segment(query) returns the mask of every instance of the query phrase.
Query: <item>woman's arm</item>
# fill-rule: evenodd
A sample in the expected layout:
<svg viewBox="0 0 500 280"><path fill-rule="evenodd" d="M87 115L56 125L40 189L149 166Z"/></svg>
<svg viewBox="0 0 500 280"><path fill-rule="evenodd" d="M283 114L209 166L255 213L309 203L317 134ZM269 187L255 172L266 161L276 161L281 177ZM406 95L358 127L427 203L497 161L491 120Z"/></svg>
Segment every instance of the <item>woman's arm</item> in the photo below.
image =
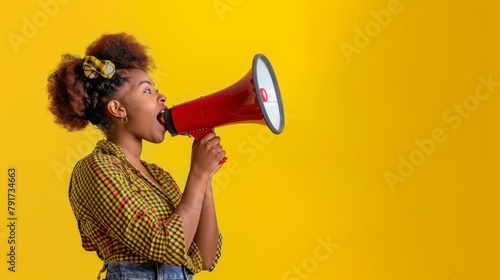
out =
<svg viewBox="0 0 500 280"><path fill-rule="evenodd" d="M193 241L198 230L210 236L216 231L218 232L215 216L215 212L210 181L213 175L219 168L219 161L226 155L220 144L220 138L216 136L214 132L209 132L199 141L194 141L190 171L181 201L175 211L181 218L183 223L185 242L185 248L188 249ZM207 243L202 241L203 245L204 248ZM210 251L205 248L205 252L210 253ZM195 245L200 246L197 241ZM200 249L200 253L204 254L202 250ZM209 253L205 258L212 259L208 257ZM215 244L217 246L217 238Z"/></svg>
<svg viewBox="0 0 500 280"><path fill-rule="evenodd" d="M186 251L190 247L198 228L201 217L202 209L204 202L208 179L201 175L190 173L180 202L175 211L181 218L183 224L184 232L185 245Z"/></svg>
<svg viewBox="0 0 500 280"><path fill-rule="evenodd" d="M219 234L216 215L211 182L211 178L207 185L204 198L199 224L194 240L200 251L202 257L203 267L204 271L210 269L215 259L217 254Z"/></svg>

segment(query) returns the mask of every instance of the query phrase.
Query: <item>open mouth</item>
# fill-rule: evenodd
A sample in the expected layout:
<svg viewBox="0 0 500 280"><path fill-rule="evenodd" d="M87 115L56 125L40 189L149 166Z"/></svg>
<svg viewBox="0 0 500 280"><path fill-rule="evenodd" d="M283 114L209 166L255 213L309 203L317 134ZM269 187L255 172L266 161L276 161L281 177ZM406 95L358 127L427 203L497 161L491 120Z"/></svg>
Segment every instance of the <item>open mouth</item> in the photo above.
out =
<svg viewBox="0 0 500 280"><path fill-rule="evenodd" d="M165 125L165 121L164 114L166 110L167 109L162 109L164 110L161 110L159 114L157 115L157 119L164 127Z"/></svg>

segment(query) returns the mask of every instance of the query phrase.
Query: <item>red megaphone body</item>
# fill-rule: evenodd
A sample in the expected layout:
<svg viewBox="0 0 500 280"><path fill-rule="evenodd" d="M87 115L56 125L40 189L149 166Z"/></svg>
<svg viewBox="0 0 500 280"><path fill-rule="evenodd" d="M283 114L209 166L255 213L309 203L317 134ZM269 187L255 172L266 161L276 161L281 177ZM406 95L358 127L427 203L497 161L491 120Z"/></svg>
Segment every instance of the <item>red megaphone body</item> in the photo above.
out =
<svg viewBox="0 0 500 280"><path fill-rule="evenodd" d="M261 53L254 56L252 67L239 81L228 87L219 91L172 107L164 111L160 117L167 130L172 136L181 135L191 136L198 140L216 127L234 123L255 123L267 125L273 133L278 134L284 130L284 113L281 95L274 71L268 59Z"/></svg>

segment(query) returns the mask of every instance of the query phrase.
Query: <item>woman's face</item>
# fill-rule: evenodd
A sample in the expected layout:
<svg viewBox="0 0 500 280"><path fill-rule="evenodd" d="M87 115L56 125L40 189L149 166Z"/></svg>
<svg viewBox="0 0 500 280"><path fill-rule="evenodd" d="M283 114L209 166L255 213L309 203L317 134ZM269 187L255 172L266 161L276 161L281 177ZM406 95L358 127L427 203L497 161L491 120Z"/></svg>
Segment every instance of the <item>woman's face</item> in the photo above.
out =
<svg viewBox="0 0 500 280"><path fill-rule="evenodd" d="M155 143L163 142L166 130L164 126L159 122L157 117L159 113L167 108L164 104L166 97L158 92L154 84L148 74L141 70L134 69L122 70L121 74L129 79L118 91L117 97L119 98L121 103L125 106L128 122L124 125L125 131L129 132L132 136L139 140L143 139Z"/></svg>

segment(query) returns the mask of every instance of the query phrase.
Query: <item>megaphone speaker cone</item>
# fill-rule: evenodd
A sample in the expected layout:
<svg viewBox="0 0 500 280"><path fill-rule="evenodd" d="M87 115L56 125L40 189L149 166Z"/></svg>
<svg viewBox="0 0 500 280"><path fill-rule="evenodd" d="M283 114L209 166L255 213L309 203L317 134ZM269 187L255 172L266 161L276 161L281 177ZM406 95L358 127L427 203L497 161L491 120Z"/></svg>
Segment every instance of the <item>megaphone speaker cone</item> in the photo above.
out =
<svg viewBox="0 0 500 280"><path fill-rule="evenodd" d="M254 57L252 69L255 87L256 96L260 107L262 111L262 114L266 123L273 133L280 134L284 128L284 113L283 104L279 87L275 73L267 57L261 54L258 54Z"/></svg>

